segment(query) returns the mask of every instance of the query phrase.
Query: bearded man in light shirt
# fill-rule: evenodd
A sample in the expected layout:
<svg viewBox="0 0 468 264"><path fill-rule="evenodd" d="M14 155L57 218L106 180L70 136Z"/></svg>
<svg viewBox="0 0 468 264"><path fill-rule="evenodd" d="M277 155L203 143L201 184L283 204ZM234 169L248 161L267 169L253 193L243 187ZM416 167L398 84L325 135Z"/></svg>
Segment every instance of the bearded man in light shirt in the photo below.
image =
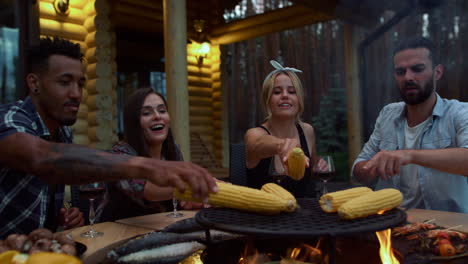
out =
<svg viewBox="0 0 468 264"><path fill-rule="evenodd" d="M377 118L374 131L362 150L355 162L352 169L353 177L362 183L367 184L376 183L376 189L391 188L397 188L403 193L404 199L401 207L449 211L468 213L468 144L468 104L454 100L443 99L436 93L437 81L443 76L443 68L437 57L434 44L428 39L419 37L402 41L397 47L393 53L395 81L404 102L392 103L384 107Z"/></svg>

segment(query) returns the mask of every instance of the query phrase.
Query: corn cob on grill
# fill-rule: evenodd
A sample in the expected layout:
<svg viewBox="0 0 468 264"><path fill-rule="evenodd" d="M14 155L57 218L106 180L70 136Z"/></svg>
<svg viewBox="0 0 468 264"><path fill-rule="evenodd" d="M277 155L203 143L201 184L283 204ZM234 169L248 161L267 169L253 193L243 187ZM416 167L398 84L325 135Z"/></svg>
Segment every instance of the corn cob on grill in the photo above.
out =
<svg viewBox="0 0 468 264"><path fill-rule="evenodd" d="M231 208L253 212L268 214L278 214L281 212L292 212L296 207L295 201L281 199L281 198L273 194L256 189L220 182L217 183L218 189L218 193L210 193L208 199L208 203L214 206L226 207ZM175 190L175 195L178 199L188 201L201 202L201 200L197 200L192 197L192 192L189 186L186 187L185 193L181 193L177 190Z"/></svg>
<svg viewBox="0 0 468 264"><path fill-rule="evenodd" d="M262 186L261 191L263 191L277 196L284 200L293 202L293 208L291 208L291 211L294 211L297 207L297 202L294 196L288 191L279 185L274 183L267 183Z"/></svg>
<svg viewBox="0 0 468 264"><path fill-rule="evenodd" d="M391 188L387 189L383 189L378 191L368 193L348 201L339 207L338 211L338 215L342 218L347 219L352 219L364 217L384 211L392 209L400 205L403 199L401 192L396 189Z"/></svg>
<svg viewBox="0 0 468 264"><path fill-rule="evenodd" d="M329 193L322 195L319 201L321 209L326 212L329 213L337 212L339 207L346 202L352 199L368 193L373 191L367 187L358 187L349 189L346 190Z"/></svg>
<svg viewBox="0 0 468 264"><path fill-rule="evenodd" d="M301 148L295 147L290 153L288 159L288 176L296 180L301 180L304 176L306 162L305 161L305 157L304 153Z"/></svg>

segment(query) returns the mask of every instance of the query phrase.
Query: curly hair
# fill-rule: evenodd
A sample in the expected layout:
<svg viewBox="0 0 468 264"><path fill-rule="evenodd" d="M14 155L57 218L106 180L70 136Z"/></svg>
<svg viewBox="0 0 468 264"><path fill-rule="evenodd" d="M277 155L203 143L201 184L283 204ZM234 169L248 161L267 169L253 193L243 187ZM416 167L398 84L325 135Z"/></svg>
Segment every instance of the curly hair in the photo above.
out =
<svg viewBox="0 0 468 264"><path fill-rule="evenodd" d="M31 47L27 53L28 55L27 60L30 67L30 71L35 73L47 71L48 69L48 60L50 56L55 55L63 55L75 59L79 60L83 63L83 55L81 52L79 44L76 44L64 39L57 37L52 38L48 37L43 37L45 38L41 38L39 44Z"/></svg>

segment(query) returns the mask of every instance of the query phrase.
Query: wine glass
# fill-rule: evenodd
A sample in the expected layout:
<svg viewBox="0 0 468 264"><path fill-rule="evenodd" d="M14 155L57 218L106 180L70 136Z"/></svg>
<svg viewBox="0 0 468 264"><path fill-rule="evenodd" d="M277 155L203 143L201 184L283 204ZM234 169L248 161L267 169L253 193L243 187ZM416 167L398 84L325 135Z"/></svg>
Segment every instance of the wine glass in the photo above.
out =
<svg viewBox="0 0 468 264"><path fill-rule="evenodd" d="M333 156L327 155L319 157L313 168L313 171L314 175L322 181L322 195L328 193L327 186L326 186L329 179L333 178L335 175L335 168L332 157Z"/></svg>
<svg viewBox="0 0 468 264"><path fill-rule="evenodd" d="M173 211L165 216L168 216L166 217L177 218L181 217L184 215L181 212L177 211L177 207L178 203L177 199L174 196L172 199L173 209Z"/></svg>
<svg viewBox="0 0 468 264"><path fill-rule="evenodd" d="M96 231L93 226L96 218L94 206L94 200L100 198L104 194L105 190L105 183L100 182L93 183L84 185L80 185L79 189L80 191L80 196L84 198L89 200L89 215L90 229L84 233L80 234L81 237L92 238L103 236L103 232Z"/></svg>
<svg viewBox="0 0 468 264"><path fill-rule="evenodd" d="M280 184L281 181L287 176L285 172L285 167L284 169L283 164L279 156L280 155L274 155L271 160L268 173L273 179L276 184Z"/></svg>

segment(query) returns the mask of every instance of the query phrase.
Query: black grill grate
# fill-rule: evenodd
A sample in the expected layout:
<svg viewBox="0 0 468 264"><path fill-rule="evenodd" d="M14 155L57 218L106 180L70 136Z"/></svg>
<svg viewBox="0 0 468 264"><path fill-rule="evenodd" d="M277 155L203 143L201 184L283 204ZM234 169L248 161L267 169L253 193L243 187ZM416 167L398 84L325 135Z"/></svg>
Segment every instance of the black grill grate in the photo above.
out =
<svg viewBox="0 0 468 264"><path fill-rule="evenodd" d="M355 234L361 232L373 232L389 228L400 225L406 221L406 213L399 209L395 209L388 211L381 215L373 215L366 218L351 220L341 220L336 213L330 214L326 213L321 210L317 200L313 199L298 199L301 209L293 213L288 213L272 216L262 215L224 208L210 208L199 211L196 215L197 222L204 226L209 228L251 235L257 235L305 238L316 236L331 235L331 236Z"/></svg>

